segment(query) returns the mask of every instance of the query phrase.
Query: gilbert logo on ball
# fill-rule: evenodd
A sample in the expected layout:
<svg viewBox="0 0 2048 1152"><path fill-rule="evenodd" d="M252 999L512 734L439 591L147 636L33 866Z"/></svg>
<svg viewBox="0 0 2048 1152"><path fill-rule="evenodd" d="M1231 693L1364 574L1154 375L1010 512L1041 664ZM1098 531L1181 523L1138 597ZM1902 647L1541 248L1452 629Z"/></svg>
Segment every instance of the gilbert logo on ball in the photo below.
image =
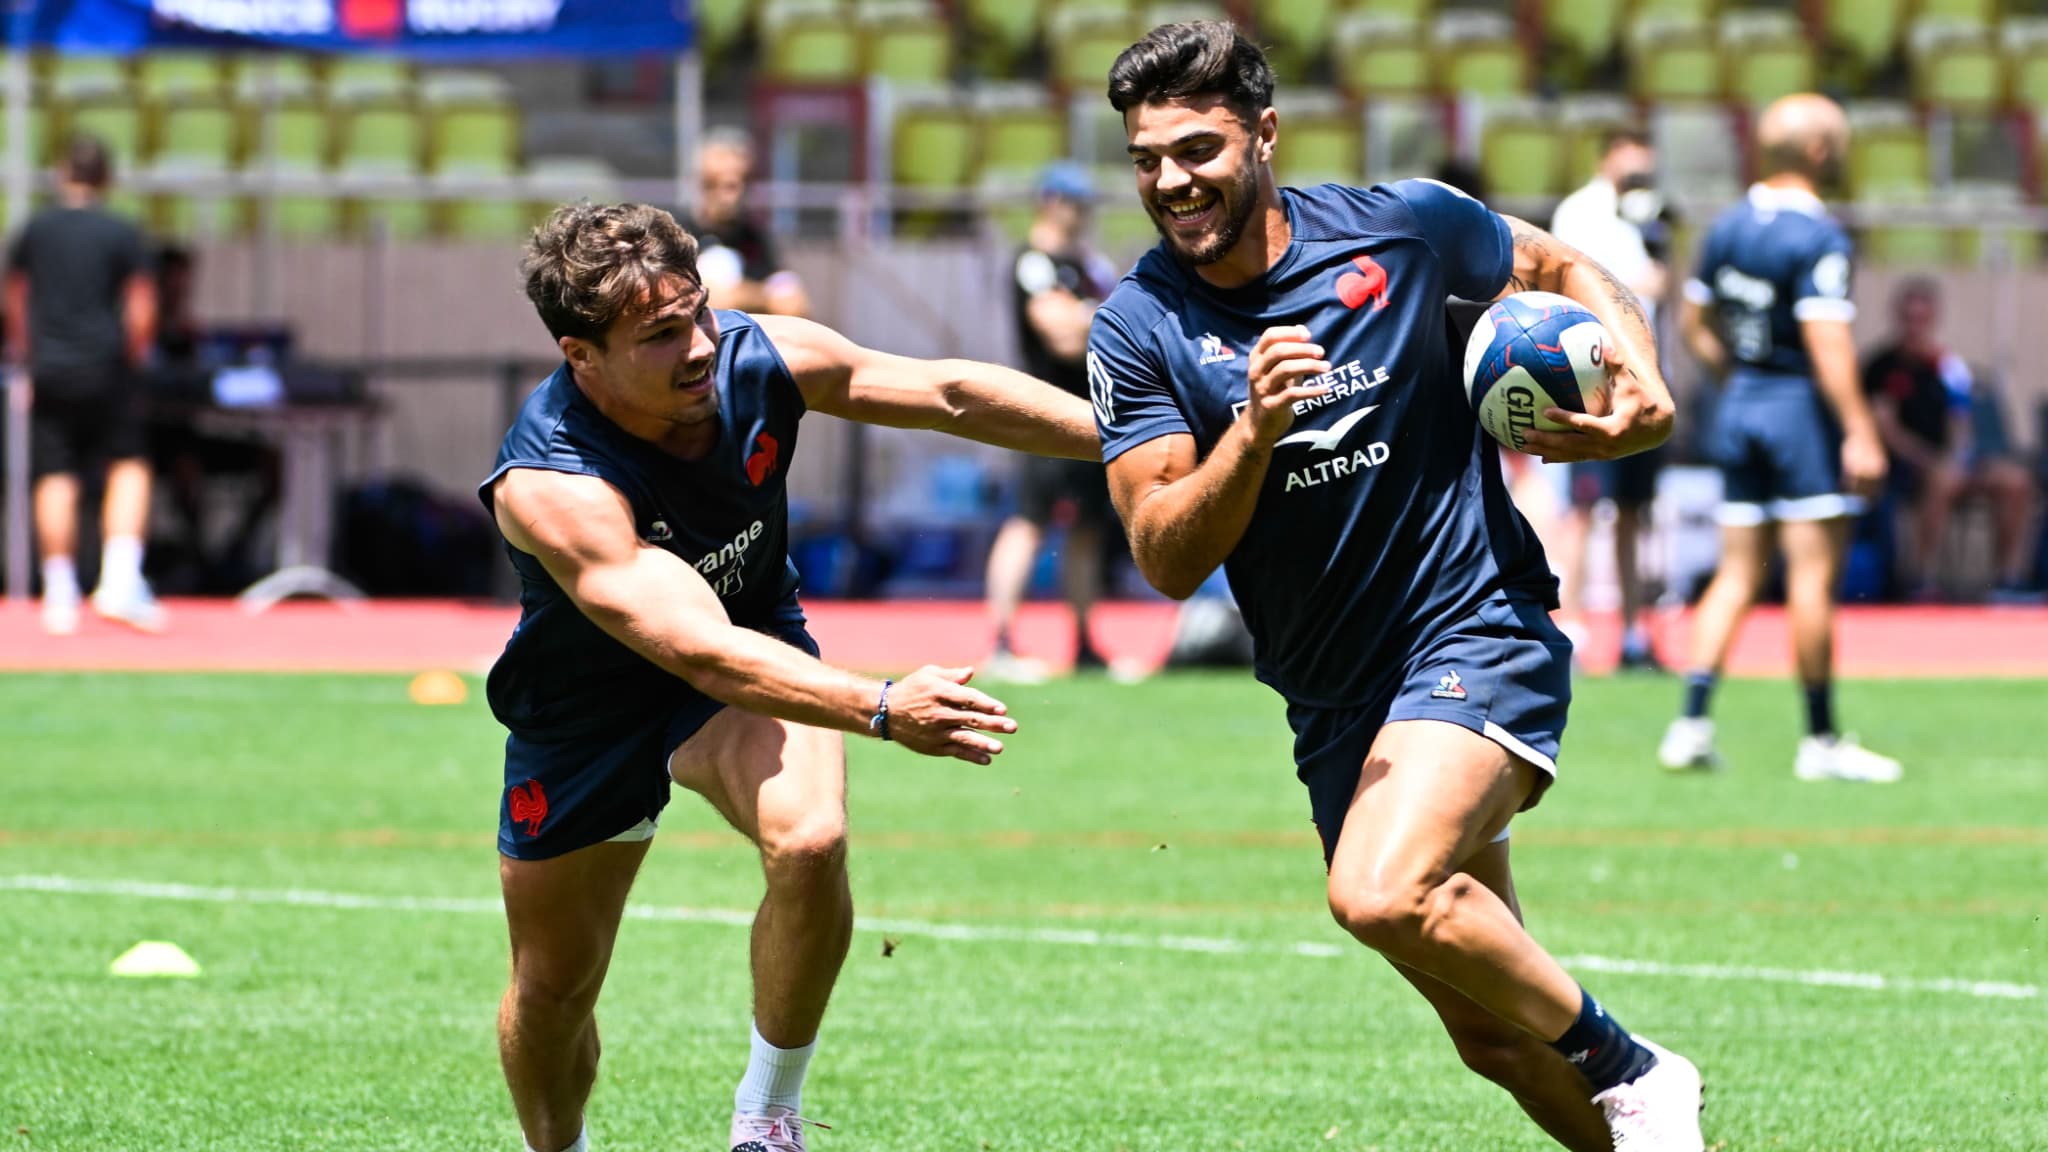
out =
<svg viewBox="0 0 2048 1152"><path fill-rule="evenodd" d="M1542 415L1549 407L1597 415L1607 411L1608 378L1604 366L1607 333L1589 310L1565 296L1542 292L1520 292L1491 305L1476 325L1466 347L1464 372L1467 397L1482 427L1497 441L1518 451L1524 450L1529 430L1560 430L1567 427Z"/></svg>

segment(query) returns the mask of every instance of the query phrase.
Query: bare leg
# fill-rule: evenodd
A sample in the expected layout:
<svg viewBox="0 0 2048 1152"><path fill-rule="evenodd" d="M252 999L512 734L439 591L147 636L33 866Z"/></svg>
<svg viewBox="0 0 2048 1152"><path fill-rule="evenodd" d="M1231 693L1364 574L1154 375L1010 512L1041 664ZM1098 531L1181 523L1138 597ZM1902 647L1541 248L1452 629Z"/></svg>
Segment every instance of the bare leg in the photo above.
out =
<svg viewBox="0 0 2048 1152"><path fill-rule="evenodd" d="M1987 465L1983 483L1993 508L1997 577L2007 587L2017 587L2025 581L2027 532L2035 507L2033 481L2023 467L2010 460L1997 459Z"/></svg>
<svg viewBox="0 0 2048 1152"><path fill-rule="evenodd" d="M1768 525L1722 526L1722 550L1716 573L1696 610L1689 671L1719 671L1724 665L1738 629L1758 597L1768 556Z"/></svg>
<svg viewBox="0 0 2048 1152"><path fill-rule="evenodd" d="M1592 1090L1582 1074L1546 1043L1492 1014L1446 984L1420 972L1397 964L1396 969L1432 1003L1466 1067L1509 1092L1528 1116L1560 1145L1575 1152L1612 1152L1612 1135L1599 1109L1591 1103ZM1521 916L1509 866L1509 844L1491 843L1463 864L1464 871L1496 894L1518 920Z"/></svg>
<svg viewBox="0 0 2048 1152"><path fill-rule="evenodd" d="M767 889L753 925L751 941L755 1023L764 1039L779 1048L801 1048L814 1040L852 937L853 907L846 867L845 762L841 735L730 708L715 717L675 753L669 768L676 782L701 794L760 850Z"/></svg>
<svg viewBox="0 0 2048 1152"><path fill-rule="evenodd" d="M1524 930L1514 911L1494 892L1461 867L1503 828L1534 787L1540 770L1506 752L1500 745L1463 727L1439 721L1418 720L1388 723L1376 738L1339 837L1327 885L1331 913L1352 935L1390 960L1433 977L1462 993L1488 1012L1547 1042L1563 1035L1576 1020L1583 998L1577 983Z"/></svg>
<svg viewBox="0 0 2048 1152"><path fill-rule="evenodd" d="M1850 520L1840 517L1822 521L1787 521L1779 527L1786 560L1787 607L1798 674L1803 686L1818 686L1832 679L1832 642L1836 591Z"/></svg>
<svg viewBox="0 0 2048 1152"><path fill-rule="evenodd" d="M1617 578L1620 591L1621 625L1625 633L1642 621L1645 606L1644 583L1638 564L1639 536L1642 528L1644 508L1639 505L1617 503L1614 529Z"/></svg>
<svg viewBox="0 0 2048 1152"><path fill-rule="evenodd" d="M1076 523L1067 533L1061 563L1063 590L1074 615L1077 643L1077 655L1094 648L1089 623L1092 607L1099 594L1102 576L1101 567L1101 534L1097 528Z"/></svg>
<svg viewBox="0 0 2048 1152"><path fill-rule="evenodd" d="M1926 471L1917 509L1914 546L1915 560L1915 577L1923 588L1932 589L1937 583L1939 557L1953 511L1963 492L1963 481L1947 467L1936 467Z"/></svg>
<svg viewBox="0 0 2048 1152"><path fill-rule="evenodd" d="M33 518L40 555L45 559L58 558L75 558L77 543L77 508L79 493L79 482L75 474L53 473L42 477L34 484L32 494Z"/></svg>
<svg viewBox="0 0 2048 1152"><path fill-rule="evenodd" d="M528 1146L548 1152L570 1146L583 1129L585 1107L596 1075L600 1049L594 1011L610 959L627 893L650 844L645 842L599 844L547 860L523 861L501 856L501 879L512 945L512 975L499 1012L500 1058Z"/></svg>
<svg viewBox="0 0 2048 1152"><path fill-rule="evenodd" d="M1043 535L1038 526L1021 517L1012 517L1001 526L992 544L987 567L986 582L989 607L999 643L1007 640L1026 587Z"/></svg>
<svg viewBox="0 0 2048 1152"><path fill-rule="evenodd" d="M147 460L136 458L125 458L113 462L109 467L102 520L104 538L127 537L142 539L146 531L152 477Z"/></svg>

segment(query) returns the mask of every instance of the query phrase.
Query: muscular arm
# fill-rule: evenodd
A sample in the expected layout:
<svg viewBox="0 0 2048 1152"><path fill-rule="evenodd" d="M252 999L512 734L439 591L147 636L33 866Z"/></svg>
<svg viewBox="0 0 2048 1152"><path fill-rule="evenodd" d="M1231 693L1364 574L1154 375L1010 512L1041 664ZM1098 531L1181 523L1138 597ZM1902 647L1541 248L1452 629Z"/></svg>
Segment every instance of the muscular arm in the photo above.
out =
<svg viewBox="0 0 2048 1152"><path fill-rule="evenodd" d="M1584 417L1571 421L1587 441L1597 435L1604 444L1597 453L1571 444L1572 435L1537 432L1531 446L1548 459L1624 455L1656 447L1669 437L1676 409L1658 367L1655 338L1634 292L1600 264L1527 222L1504 215L1513 240L1514 265L1503 294L1534 290L1563 294L1584 306L1599 320L1619 354L1619 366L1609 366L1613 384L1611 418Z"/></svg>
<svg viewBox="0 0 2048 1152"><path fill-rule="evenodd" d="M618 490L597 478L533 469L513 469L499 479L493 492L497 523L511 545L536 557L583 612L605 632L661 668L726 704L809 725L864 733L881 691L882 682L839 670L769 636L732 624L717 596L697 571L671 552L644 545L637 539L628 502Z"/></svg>
<svg viewBox="0 0 2048 1152"><path fill-rule="evenodd" d="M1330 371L1323 347L1312 343L1305 327L1267 329L1248 356L1247 405L1206 458L1198 462L1194 437L1184 433L1169 434L1132 447L1109 464L1107 472L1112 498L1125 525L1135 563L1151 585L1172 599L1187 599L1238 545L1253 515L1276 441L1291 427L1295 402L1329 392L1327 386L1306 382Z"/></svg>
<svg viewBox="0 0 2048 1152"><path fill-rule="evenodd" d="M1682 305L1680 320L1682 336L1687 347L1706 369L1717 378L1725 375L1728 367L1728 356L1726 348L1712 322L1711 316L1704 306L1691 299L1685 299Z"/></svg>
<svg viewBox="0 0 2048 1152"><path fill-rule="evenodd" d="M811 409L851 420L891 427L929 429L1018 451L1083 460L1100 460L1100 446L1089 402L1028 375L997 365L962 359L923 360L884 353L861 347L837 332L804 319L769 316L756 318L784 359Z"/></svg>

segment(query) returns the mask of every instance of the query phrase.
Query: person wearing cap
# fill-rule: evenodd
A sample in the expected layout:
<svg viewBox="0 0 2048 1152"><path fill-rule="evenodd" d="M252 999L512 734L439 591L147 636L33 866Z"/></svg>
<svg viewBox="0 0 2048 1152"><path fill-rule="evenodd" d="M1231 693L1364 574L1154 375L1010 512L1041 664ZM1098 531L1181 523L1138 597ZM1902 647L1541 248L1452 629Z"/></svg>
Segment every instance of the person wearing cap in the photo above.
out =
<svg viewBox="0 0 2048 1152"><path fill-rule="evenodd" d="M1103 584L1103 541L1119 529L1102 468L1096 463L1034 458L1022 462L1015 513L1000 527L990 551L986 581L989 608L995 630L995 651L985 671L994 678L1025 682L1043 677L1044 661L1020 659L1013 645L1012 624L1048 527L1058 522L1067 528L1060 570L1064 595L1073 611L1076 636L1074 666L1078 669L1106 667L1088 629L1089 611ZM1022 369L1077 395L1088 396L1086 347L1092 314L1116 283L1118 269L1087 240L1094 191L1086 169L1068 162L1048 166L1039 179L1036 211L1025 242L1013 259L1011 283Z"/></svg>

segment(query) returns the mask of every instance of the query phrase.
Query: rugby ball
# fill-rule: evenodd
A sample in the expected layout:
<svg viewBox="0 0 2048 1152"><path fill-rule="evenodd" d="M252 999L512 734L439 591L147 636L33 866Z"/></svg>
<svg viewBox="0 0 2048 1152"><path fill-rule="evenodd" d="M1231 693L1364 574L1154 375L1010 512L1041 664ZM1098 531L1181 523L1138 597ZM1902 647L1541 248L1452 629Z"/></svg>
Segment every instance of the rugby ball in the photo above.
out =
<svg viewBox="0 0 2048 1152"><path fill-rule="evenodd" d="M1466 346L1463 374L1467 397L1483 429L1498 442L1517 451L1526 451L1524 437L1529 430L1559 430L1568 427L1542 415L1549 407L1598 415L1607 412L1609 381L1603 365L1607 347L1605 329L1591 312L1575 301L1558 294L1532 291L1517 293L1492 304L1476 324Z"/></svg>

